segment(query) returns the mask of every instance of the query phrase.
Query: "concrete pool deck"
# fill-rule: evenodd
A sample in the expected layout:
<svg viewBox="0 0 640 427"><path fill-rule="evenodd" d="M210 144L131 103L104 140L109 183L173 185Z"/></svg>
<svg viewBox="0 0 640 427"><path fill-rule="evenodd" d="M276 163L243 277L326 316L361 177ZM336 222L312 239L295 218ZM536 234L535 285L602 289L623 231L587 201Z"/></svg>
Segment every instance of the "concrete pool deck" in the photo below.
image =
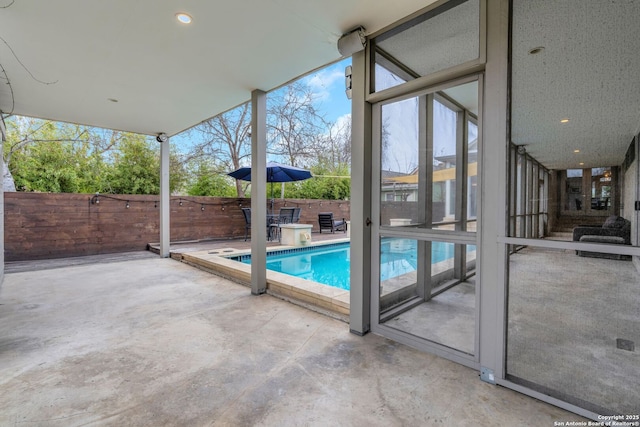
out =
<svg viewBox="0 0 640 427"><path fill-rule="evenodd" d="M515 425L553 426L555 421L585 421L581 417L507 389L481 382L476 371L371 334L361 337L351 334L344 323L266 295L252 296L246 287L170 259L121 253L121 259L94 257L88 262L57 260L38 270L29 270L25 262L21 271L6 274L0 293L0 425L76 426L87 425L112 426L363 426L438 425L442 426Z"/></svg>
<svg viewBox="0 0 640 427"><path fill-rule="evenodd" d="M250 287L250 266L227 258L251 254L250 241L236 240L223 240L221 241L204 241L176 242L171 244L170 254L172 258ZM343 321L348 322L350 306L349 291L335 288L324 284L273 271L267 269L267 293L288 301ZM411 282L415 282L415 273L409 273L384 281L382 296L393 293ZM350 242L344 233L327 234L313 233L313 243L307 247L319 247L329 244ZM451 268L452 264L451 260L445 260L433 265L431 271L435 274ZM267 253L294 248L277 242L267 242ZM149 250L159 254L159 243L149 243ZM469 253L469 260L475 260L475 251Z"/></svg>
<svg viewBox="0 0 640 427"><path fill-rule="evenodd" d="M273 271L267 269L267 293L288 301L330 316L348 323L350 304L350 295L349 291L325 285L320 283ZM181 251L177 250L171 252L171 257L177 260L249 286L251 281L251 266L226 257L246 255L252 252L248 249L227 248ZM329 244L349 242L349 239L342 238L338 239L330 239L314 243L312 247L316 248ZM267 252L289 249L293 246L280 245L267 248Z"/></svg>
<svg viewBox="0 0 640 427"><path fill-rule="evenodd" d="M267 270L267 293L288 301L343 321L349 322L350 296L349 291L275 271ZM170 253L172 258L250 287L251 277L251 266L228 258L251 254L250 242L237 241L199 242L172 243ZM415 272L405 274L384 281L382 296L393 293L415 282ZM336 234L314 234L314 241L306 248L318 248L329 244L347 243L351 240L341 233ZM437 263L432 266L432 273L437 274L452 268L453 262L449 259ZM266 249L267 253L295 248L292 246L282 245L275 242L269 242ZM158 244L149 244L150 249L159 254ZM469 260L475 260L475 250L468 253Z"/></svg>

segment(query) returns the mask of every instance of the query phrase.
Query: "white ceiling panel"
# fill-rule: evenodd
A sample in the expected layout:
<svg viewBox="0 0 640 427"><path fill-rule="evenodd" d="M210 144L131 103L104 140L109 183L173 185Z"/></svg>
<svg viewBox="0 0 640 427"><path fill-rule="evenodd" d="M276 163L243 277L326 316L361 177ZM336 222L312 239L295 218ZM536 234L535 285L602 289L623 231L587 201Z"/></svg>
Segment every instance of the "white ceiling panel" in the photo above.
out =
<svg viewBox="0 0 640 427"><path fill-rule="evenodd" d="M165 0L15 0L0 0L0 50L0 62L11 84L0 85L0 108L2 112L84 124L146 134L165 132L172 135L248 100L253 89L270 90L312 70L339 59L336 44L338 36L362 24L370 34L428 5L434 0L405 0L398 2L383 0L334 0L312 1L286 0L185 0L180 2ZM188 12L194 19L188 26L175 20L176 12Z"/></svg>

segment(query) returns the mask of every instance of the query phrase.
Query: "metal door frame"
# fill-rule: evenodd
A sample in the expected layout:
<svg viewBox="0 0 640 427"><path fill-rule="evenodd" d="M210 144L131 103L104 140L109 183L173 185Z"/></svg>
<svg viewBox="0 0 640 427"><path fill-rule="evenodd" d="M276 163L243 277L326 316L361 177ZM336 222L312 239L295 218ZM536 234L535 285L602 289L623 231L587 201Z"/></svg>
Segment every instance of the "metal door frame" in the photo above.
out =
<svg viewBox="0 0 640 427"><path fill-rule="evenodd" d="M480 346L480 290L481 286L480 263L480 226L482 199L481 191L477 192L477 220L478 228L475 233L458 230L452 231L433 229L426 229L381 227L379 223L380 213L381 142L382 114L382 106L416 97L429 96L447 88L475 81L478 81L478 108L479 112L477 120L478 130L478 188L482 188L481 162L482 132L482 117L483 105L482 100L484 77L482 73L471 75L376 102L372 105L371 132L372 142L371 235L371 291L370 322L372 332L382 335L393 340L442 357L478 370L480 366L479 350ZM426 241L435 241L476 246L476 276L474 342L474 354L472 355L385 325L380 323L380 261L380 235ZM462 203L456 209L466 208L466 204ZM428 114L424 109L419 109L420 114ZM425 116L418 119L427 121ZM419 138L425 137L420 131Z"/></svg>

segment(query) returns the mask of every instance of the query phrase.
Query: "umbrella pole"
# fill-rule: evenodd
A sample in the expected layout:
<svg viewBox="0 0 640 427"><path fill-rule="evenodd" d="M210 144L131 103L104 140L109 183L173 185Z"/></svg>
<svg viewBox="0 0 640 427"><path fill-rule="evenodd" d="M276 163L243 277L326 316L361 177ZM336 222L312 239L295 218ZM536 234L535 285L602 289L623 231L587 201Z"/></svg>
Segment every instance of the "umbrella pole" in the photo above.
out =
<svg viewBox="0 0 640 427"><path fill-rule="evenodd" d="M273 191L273 182L270 183L271 191L271 198L270 202L271 208L270 207L272 215L273 213L274 196Z"/></svg>

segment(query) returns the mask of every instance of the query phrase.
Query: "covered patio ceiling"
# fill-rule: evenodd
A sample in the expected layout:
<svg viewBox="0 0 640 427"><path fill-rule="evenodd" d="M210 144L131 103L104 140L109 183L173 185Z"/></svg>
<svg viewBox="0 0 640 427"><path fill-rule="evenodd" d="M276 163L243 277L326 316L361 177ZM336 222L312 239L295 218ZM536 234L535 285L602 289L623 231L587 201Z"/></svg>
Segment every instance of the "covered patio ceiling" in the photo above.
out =
<svg viewBox="0 0 640 427"><path fill-rule="evenodd" d="M283 0L181 0L112 0L108 1L84 0L0 0L0 80L0 109L4 115L15 114L153 135L163 131L171 136L248 100L253 89L271 90L303 74L341 58L335 45L340 35L360 25L364 26L369 34L431 4L435 0L405 0L401 2L382 0L331 0L315 1ZM178 12L186 12L194 18L191 24L182 24L175 19Z"/></svg>

